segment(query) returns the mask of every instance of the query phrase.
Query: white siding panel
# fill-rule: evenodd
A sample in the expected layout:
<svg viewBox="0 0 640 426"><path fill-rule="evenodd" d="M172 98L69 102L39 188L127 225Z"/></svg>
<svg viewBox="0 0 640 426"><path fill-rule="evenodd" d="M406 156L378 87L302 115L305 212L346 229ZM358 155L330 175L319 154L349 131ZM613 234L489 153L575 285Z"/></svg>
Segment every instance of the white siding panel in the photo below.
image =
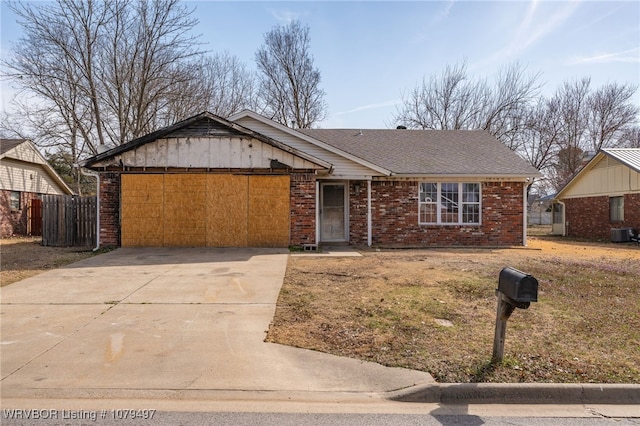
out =
<svg viewBox="0 0 640 426"><path fill-rule="evenodd" d="M362 165L303 140L248 117L244 117L235 121L241 125L278 141L298 150L328 162L334 166L333 176L337 178L344 177L369 176L380 176L380 173Z"/></svg>
<svg viewBox="0 0 640 426"><path fill-rule="evenodd" d="M29 143L22 143L14 148L11 153L10 157L27 162L42 164L44 163L40 155L37 154Z"/></svg>
<svg viewBox="0 0 640 426"><path fill-rule="evenodd" d="M41 166L34 164L27 164L10 160L5 158L0 163L0 189L47 194L66 194Z"/></svg>
<svg viewBox="0 0 640 426"><path fill-rule="evenodd" d="M588 171L577 181L568 190L565 196L569 198L589 196L620 195L630 192L640 192L640 174L626 166L618 162L610 161L607 167L602 167L601 161L595 168Z"/></svg>
<svg viewBox="0 0 640 426"><path fill-rule="evenodd" d="M121 154L121 158L125 166L144 167L208 168L214 169L223 168L270 168L270 159L275 159L283 163L296 168L314 169L321 168L311 162L275 147L255 139L222 137L218 138L199 138L161 139Z"/></svg>

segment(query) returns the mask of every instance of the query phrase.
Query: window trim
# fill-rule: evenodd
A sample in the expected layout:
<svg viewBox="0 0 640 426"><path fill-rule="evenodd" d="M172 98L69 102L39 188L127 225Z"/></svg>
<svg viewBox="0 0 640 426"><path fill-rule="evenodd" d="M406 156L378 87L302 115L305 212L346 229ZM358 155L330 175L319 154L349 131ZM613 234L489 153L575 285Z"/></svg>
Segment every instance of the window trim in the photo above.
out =
<svg viewBox="0 0 640 426"><path fill-rule="evenodd" d="M450 182L420 181L418 185L418 224L422 226L434 225L441 226L478 226L482 225L482 186L481 182ZM457 184L458 194L457 210L458 220L455 222L442 222L442 185ZM422 189L422 184L435 184L437 193L435 202L425 202L421 201ZM463 222L463 213L465 205L478 205L478 222ZM472 202L464 201L464 184L470 184L477 185L478 189L478 202ZM421 213L423 205L436 205L436 222L423 222Z"/></svg>

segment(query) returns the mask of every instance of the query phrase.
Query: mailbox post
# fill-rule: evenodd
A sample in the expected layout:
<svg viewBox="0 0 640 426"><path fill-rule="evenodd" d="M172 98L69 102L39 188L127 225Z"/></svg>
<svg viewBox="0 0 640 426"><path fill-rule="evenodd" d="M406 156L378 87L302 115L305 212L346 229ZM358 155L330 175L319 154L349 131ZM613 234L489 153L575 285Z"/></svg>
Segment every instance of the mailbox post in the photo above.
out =
<svg viewBox="0 0 640 426"><path fill-rule="evenodd" d="M537 302L538 282L534 277L530 275L511 267L505 267L500 271L498 286L496 293L498 299L497 308L495 333L492 359L492 363L502 363L504 355L504 345L507 320L516 308L527 309L531 302Z"/></svg>

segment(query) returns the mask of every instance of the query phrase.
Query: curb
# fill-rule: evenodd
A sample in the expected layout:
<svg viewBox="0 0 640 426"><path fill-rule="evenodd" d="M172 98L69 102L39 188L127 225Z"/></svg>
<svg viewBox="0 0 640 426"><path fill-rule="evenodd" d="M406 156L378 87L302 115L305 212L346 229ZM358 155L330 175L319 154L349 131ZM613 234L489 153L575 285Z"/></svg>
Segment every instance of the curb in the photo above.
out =
<svg viewBox="0 0 640 426"><path fill-rule="evenodd" d="M453 384L431 384L412 387L387 393L385 397L390 400L401 402L441 403L452 404L601 404L640 405L640 385L632 384L556 384L534 383L525 384L515 383L471 383Z"/></svg>

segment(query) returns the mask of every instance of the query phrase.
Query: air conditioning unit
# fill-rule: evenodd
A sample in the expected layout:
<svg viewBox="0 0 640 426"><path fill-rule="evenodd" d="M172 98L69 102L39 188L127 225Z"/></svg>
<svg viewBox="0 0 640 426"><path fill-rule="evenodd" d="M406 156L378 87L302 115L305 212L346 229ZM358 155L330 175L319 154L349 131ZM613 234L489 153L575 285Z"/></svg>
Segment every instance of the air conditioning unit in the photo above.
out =
<svg viewBox="0 0 640 426"><path fill-rule="evenodd" d="M611 231L611 242L630 242L633 235L632 228L612 228Z"/></svg>

